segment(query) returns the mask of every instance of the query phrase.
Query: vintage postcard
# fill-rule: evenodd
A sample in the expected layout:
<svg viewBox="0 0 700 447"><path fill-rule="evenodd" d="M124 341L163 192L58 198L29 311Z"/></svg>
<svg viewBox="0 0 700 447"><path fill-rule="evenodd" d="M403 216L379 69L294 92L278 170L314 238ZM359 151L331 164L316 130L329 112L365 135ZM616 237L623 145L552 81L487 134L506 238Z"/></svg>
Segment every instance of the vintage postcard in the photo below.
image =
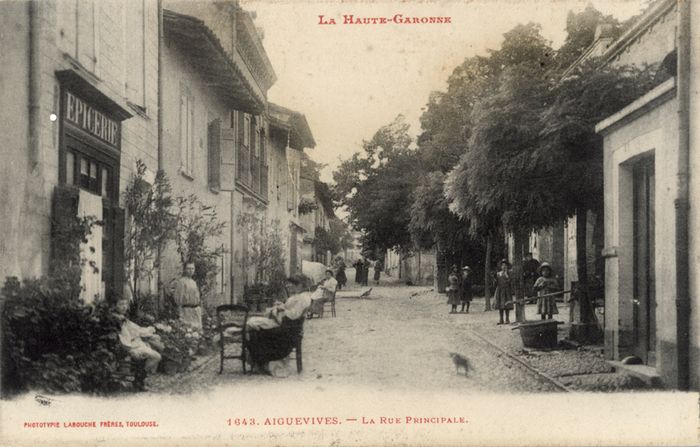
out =
<svg viewBox="0 0 700 447"><path fill-rule="evenodd" d="M0 201L1 351L0 445L50 445L307 446L697 445L700 440L700 241L700 141L696 126L700 109L700 0L429 0L425 1L157 0L0 0Z"/></svg>

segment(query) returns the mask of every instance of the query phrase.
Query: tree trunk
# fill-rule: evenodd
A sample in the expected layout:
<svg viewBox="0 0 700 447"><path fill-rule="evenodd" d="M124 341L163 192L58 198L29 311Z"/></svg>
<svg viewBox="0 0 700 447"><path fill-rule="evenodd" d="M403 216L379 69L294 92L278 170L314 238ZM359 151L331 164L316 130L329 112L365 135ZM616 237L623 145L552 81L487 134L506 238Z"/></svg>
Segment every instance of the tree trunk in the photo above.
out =
<svg viewBox="0 0 700 447"><path fill-rule="evenodd" d="M442 242L438 240L436 254L437 254L436 258L437 276L436 274L437 284L437 293L445 293L448 273L447 274L448 269L446 256L444 248Z"/></svg>
<svg viewBox="0 0 700 447"><path fill-rule="evenodd" d="M588 289L587 243L586 239L587 231L587 210L578 210L576 214L576 238L577 260L578 295L581 323L593 323L595 319L590 301L590 295Z"/></svg>
<svg viewBox="0 0 700 447"><path fill-rule="evenodd" d="M527 232L519 229L514 232L514 254L512 274L514 290L513 290L516 300L522 300L524 297L523 276L522 278L523 268L523 260L524 256L527 251L526 246ZM524 305L515 303L515 311L516 321L521 322L525 321L525 316Z"/></svg>
<svg viewBox="0 0 700 447"><path fill-rule="evenodd" d="M485 259L484 280L485 306L484 310L487 311L491 310L491 289L490 291L491 280L490 271L493 243L491 233L487 237L487 242Z"/></svg>
<svg viewBox="0 0 700 447"><path fill-rule="evenodd" d="M415 284L420 284L422 279L421 268L421 251L419 248L417 255L417 272Z"/></svg>

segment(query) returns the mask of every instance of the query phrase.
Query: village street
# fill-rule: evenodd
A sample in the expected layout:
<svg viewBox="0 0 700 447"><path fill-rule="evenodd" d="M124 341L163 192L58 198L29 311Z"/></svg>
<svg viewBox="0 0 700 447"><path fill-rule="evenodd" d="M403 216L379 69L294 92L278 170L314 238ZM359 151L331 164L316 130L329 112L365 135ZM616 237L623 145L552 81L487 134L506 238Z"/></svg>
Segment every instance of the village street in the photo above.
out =
<svg viewBox="0 0 700 447"><path fill-rule="evenodd" d="M218 374L219 360L218 351L198 362L192 371L174 376L158 375L148 379L149 393L167 392L184 393L203 391L212 386L228 385L249 387L278 381L312 383L321 391L324 386L341 385L369 386L378 391L401 390L450 390L456 392L520 392L561 391L555 385L519 364L485 341L483 337L506 347L512 346L515 353L520 343L518 334L510 325L496 326L497 312L483 312L483 299L475 299L470 313L449 314L444 295L437 294L430 287L411 287L398 283L395 278L383 277L380 286L373 285L369 298L358 298L364 289L352 284L349 290L354 297L337 298L337 318L331 318L329 310L324 317L306 320L303 347L303 372L298 376L291 361L289 368L289 377L283 378L261 375L243 375L239 360L227 360L223 375ZM465 378L462 369L457 374L450 355L453 351L469 359L472 369ZM587 360L589 369L604 362ZM528 318L534 318L534 306L528 306Z"/></svg>

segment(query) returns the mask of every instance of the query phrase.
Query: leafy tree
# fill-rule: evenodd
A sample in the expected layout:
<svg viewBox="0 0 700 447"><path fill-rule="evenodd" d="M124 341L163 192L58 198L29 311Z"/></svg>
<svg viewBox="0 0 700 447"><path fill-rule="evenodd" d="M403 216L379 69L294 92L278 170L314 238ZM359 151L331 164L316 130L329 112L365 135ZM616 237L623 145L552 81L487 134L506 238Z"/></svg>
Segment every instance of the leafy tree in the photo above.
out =
<svg viewBox="0 0 700 447"><path fill-rule="evenodd" d="M284 247L284 242L282 241L279 220L274 220L267 223L262 216L254 212L249 212L239 215L237 222L237 227L247 239L248 253L239 255L239 264L244 271L254 266L254 283L271 286L271 291L276 292L284 286L286 257Z"/></svg>
<svg viewBox="0 0 700 447"><path fill-rule="evenodd" d="M327 230L322 227L316 227L315 232L314 245L317 251L324 253L329 250L332 254L336 254L353 246L353 239L347 226L344 222L337 218L329 219L329 230Z"/></svg>
<svg viewBox="0 0 700 447"><path fill-rule="evenodd" d="M603 14L589 3L582 12L578 13L571 11L567 14L566 27L567 36L563 45L557 50L556 59L558 67L563 70L568 68L571 64L575 62L594 41L596 31L599 25L603 24L607 26L606 36L616 38L620 35L623 28L619 21L612 16Z"/></svg>
<svg viewBox="0 0 700 447"><path fill-rule="evenodd" d="M408 249L411 245L411 238L408 226L410 219L410 195L415 183L416 156L414 150L410 149L411 138L408 134L408 125L400 114L391 124L384 126L377 131L371 140L363 142L363 151L342 162L338 169L333 175L335 183L334 193L340 204L346 207L355 228L365 232L364 244L366 249L380 251L394 247Z"/></svg>
<svg viewBox="0 0 700 447"><path fill-rule="evenodd" d="M212 288L219 270L219 261L225 250L224 245L211 246L210 239L220 237L227 224L219 220L215 207L205 205L194 194L184 197L176 197L176 217L175 240L182 266L191 262L195 264L195 273L193 278L197 284L203 297L207 297Z"/></svg>
<svg viewBox="0 0 700 447"><path fill-rule="evenodd" d="M548 174L541 182L553 192L544 204L553 207L552 221L575 215L577 219L577 269L580 287L581 318L583 322L594 321L593 310L588 300L587 288L586 219L588 209L601 214L603 203L603 150L601 137L595 133L594 124L624 107L652 88L659 80L656 67L636 67L602 65L599 61L591 60L579 65L564 79L554 85L552 91L553 102L539 114L542 125L540 138L534 157L547 163L549 167Z"/></svg>
<svg viewBox="0 0 700 447"><path fill-rule="evenodd" d="M147 167L141 160L137 160L135 170L124 192L125 209L129 220L125 236L125 263L126 277L129 278L128 285L135 301L139 301L141 297L140 282L145 279L150 279L159 267L159 255L174 235L176 219L172 211L173 202L170 183L164 171L158 171L152 184L146 180Z"/></svg>

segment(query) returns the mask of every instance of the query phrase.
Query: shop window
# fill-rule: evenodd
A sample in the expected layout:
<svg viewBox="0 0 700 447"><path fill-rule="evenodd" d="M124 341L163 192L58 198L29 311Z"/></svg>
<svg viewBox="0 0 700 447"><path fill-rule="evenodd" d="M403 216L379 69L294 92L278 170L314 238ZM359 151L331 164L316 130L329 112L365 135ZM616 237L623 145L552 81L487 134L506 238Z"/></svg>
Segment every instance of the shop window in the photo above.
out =
<svg viewBox="0 0 700 447"><path fill-rule="evenodd" d="M66 184L77 186L105 198L112 198L112 188L110 176L110 168L105 164L99 161L74 150L69 149L66 151L65 166Z"/></svg>

